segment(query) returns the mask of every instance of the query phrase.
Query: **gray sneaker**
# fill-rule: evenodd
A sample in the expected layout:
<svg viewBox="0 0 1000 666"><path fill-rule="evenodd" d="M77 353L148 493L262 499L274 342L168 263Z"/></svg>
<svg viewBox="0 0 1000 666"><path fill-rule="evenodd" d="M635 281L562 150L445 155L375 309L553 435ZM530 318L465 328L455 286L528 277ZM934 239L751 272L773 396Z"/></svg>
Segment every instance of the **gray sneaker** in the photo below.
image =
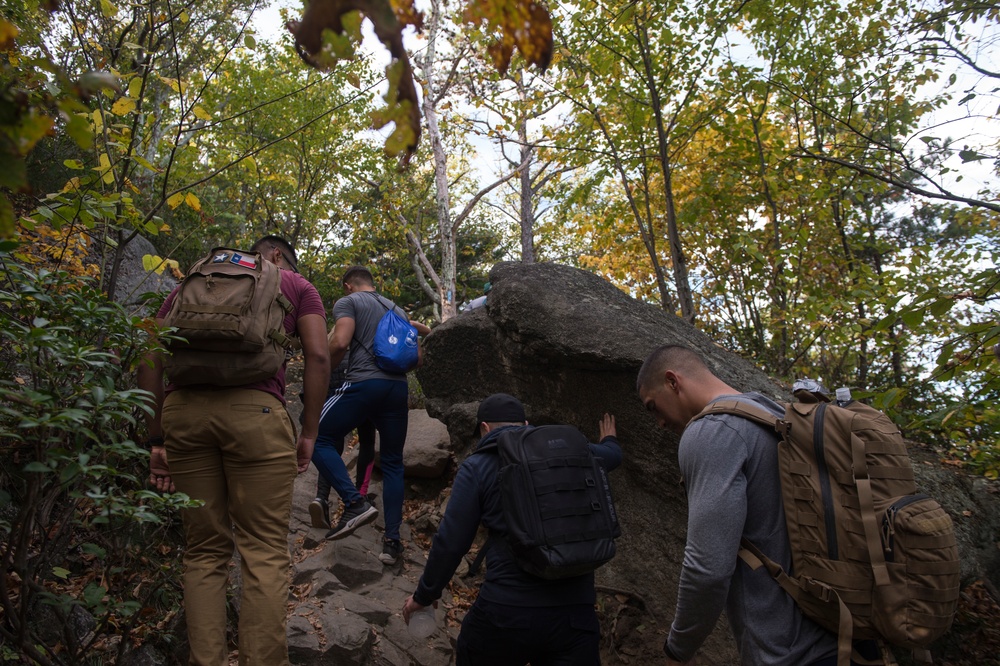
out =
<svg viewBox="0 0 1000 666"><path fill-rule="evenodd" d="M384 539L383 547L383 551L379 556L380 561L384 564L388 565L392 565L396 563L403 552L403 548L399 540L392 539Z"/></svg>
<svg viewBox="0 0 1000 666"><path fill-rule="evenodd" d="M366 500L363 499L345 508L337 524L326 534L325 539L329 540L338 539L348 535L361 526L375 519L379 511Z"/></svg>
<svg viewBox="0 0 1000 666"><path fill-rule="evenodd" d="M312 527L317 529L321 528L329 530L331 526L329 518L329 505L327 501L317 497L308 506Z"/></svg>

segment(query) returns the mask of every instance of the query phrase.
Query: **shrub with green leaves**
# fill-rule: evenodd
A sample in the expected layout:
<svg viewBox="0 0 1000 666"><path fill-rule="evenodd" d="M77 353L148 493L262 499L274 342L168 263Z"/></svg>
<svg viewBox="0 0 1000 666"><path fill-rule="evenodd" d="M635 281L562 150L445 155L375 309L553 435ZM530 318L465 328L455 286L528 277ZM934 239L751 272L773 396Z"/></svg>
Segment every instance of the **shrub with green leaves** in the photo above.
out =
<svg viewBox="0 0 1000 666"><path fill-rule="evenodd" d="M0 252L0 556L6 576L0 578L0 634L5 645L38 664L72 664L99 659L110 664L149 628L143 624L163 614L150 612L151 605L177 606L178 587L172 551L177 540L173 524L174 508L188 503L184 495L164 495L145 489L149 455L136 444L138 419L148 407L149 394L134 388L134 368L156 339L147 333L148 323L127 314L85 279L60 272L30 271Z"/></svg>

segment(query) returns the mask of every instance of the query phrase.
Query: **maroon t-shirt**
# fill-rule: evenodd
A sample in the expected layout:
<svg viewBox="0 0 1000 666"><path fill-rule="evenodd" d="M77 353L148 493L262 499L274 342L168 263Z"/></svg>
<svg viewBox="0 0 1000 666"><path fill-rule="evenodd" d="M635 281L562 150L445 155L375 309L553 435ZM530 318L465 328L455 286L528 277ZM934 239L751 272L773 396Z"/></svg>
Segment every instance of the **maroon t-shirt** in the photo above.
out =
<svg viewBox="0 0 1000 666"><path fill-rule="evenodd" d="M326 318L324 305L315 287L299 274L288 270L280 270L281 279L280 288L281 292L292 304L293 310L285 315L283 326L287 334L294 335L298 333L297 320L304 315L316 314ZM285 365L283 364L280 370L271 378L239 387L264 391L273 395L285 404ZM162 320L168 313L178 291L179 285L167 297L157 314L157 318ZM210 389L221 389L233 387L218 387L211 385L194 385L185 388ZM168 382L166 393L179 388Z"/></svg>

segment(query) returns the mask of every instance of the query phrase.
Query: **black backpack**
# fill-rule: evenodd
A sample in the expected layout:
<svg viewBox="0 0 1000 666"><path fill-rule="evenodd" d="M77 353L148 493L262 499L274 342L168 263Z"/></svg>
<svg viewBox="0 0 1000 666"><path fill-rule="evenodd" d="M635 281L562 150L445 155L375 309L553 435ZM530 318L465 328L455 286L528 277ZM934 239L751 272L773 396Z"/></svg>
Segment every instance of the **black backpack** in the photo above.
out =
<svg viewBox="0 0 1000 666"><path fill-rule="evenodd" d="M499 485L503 512L508 531L505 544L520 567L531 574L547 579L567 578L593 571L614 557L620 529L612 498L607 472L601 460L593 455L587 438L575 427L564 425L512 428L501 433L495 441L478 449L475 453L496 452L500 457ZM487 543L473 567L473 573L487 550Z"/></svg>

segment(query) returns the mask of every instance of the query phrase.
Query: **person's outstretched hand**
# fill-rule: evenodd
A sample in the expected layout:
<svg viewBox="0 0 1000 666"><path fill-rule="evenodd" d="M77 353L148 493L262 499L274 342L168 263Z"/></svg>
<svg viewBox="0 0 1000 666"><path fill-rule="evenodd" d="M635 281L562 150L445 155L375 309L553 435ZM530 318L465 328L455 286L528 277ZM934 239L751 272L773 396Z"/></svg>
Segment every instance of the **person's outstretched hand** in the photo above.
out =
<svg viewBox="0 0 1000 666"><path fill-rule="evenodd" d="M600 440L602 440L606 437L611 436L616 437L616 430L615 417L609 413L605 413L599 423Z"/></svg>
<svg viewBox="0 0 1000 666"><path fill-rule="evenodd" d="M410 618L413 613L421 610L427 607L416 603L411 594L405 601L402 613L404 621L408 626L409 624ZM434 601L432 605L436 609L438 606L438 602Z"/></svg>

